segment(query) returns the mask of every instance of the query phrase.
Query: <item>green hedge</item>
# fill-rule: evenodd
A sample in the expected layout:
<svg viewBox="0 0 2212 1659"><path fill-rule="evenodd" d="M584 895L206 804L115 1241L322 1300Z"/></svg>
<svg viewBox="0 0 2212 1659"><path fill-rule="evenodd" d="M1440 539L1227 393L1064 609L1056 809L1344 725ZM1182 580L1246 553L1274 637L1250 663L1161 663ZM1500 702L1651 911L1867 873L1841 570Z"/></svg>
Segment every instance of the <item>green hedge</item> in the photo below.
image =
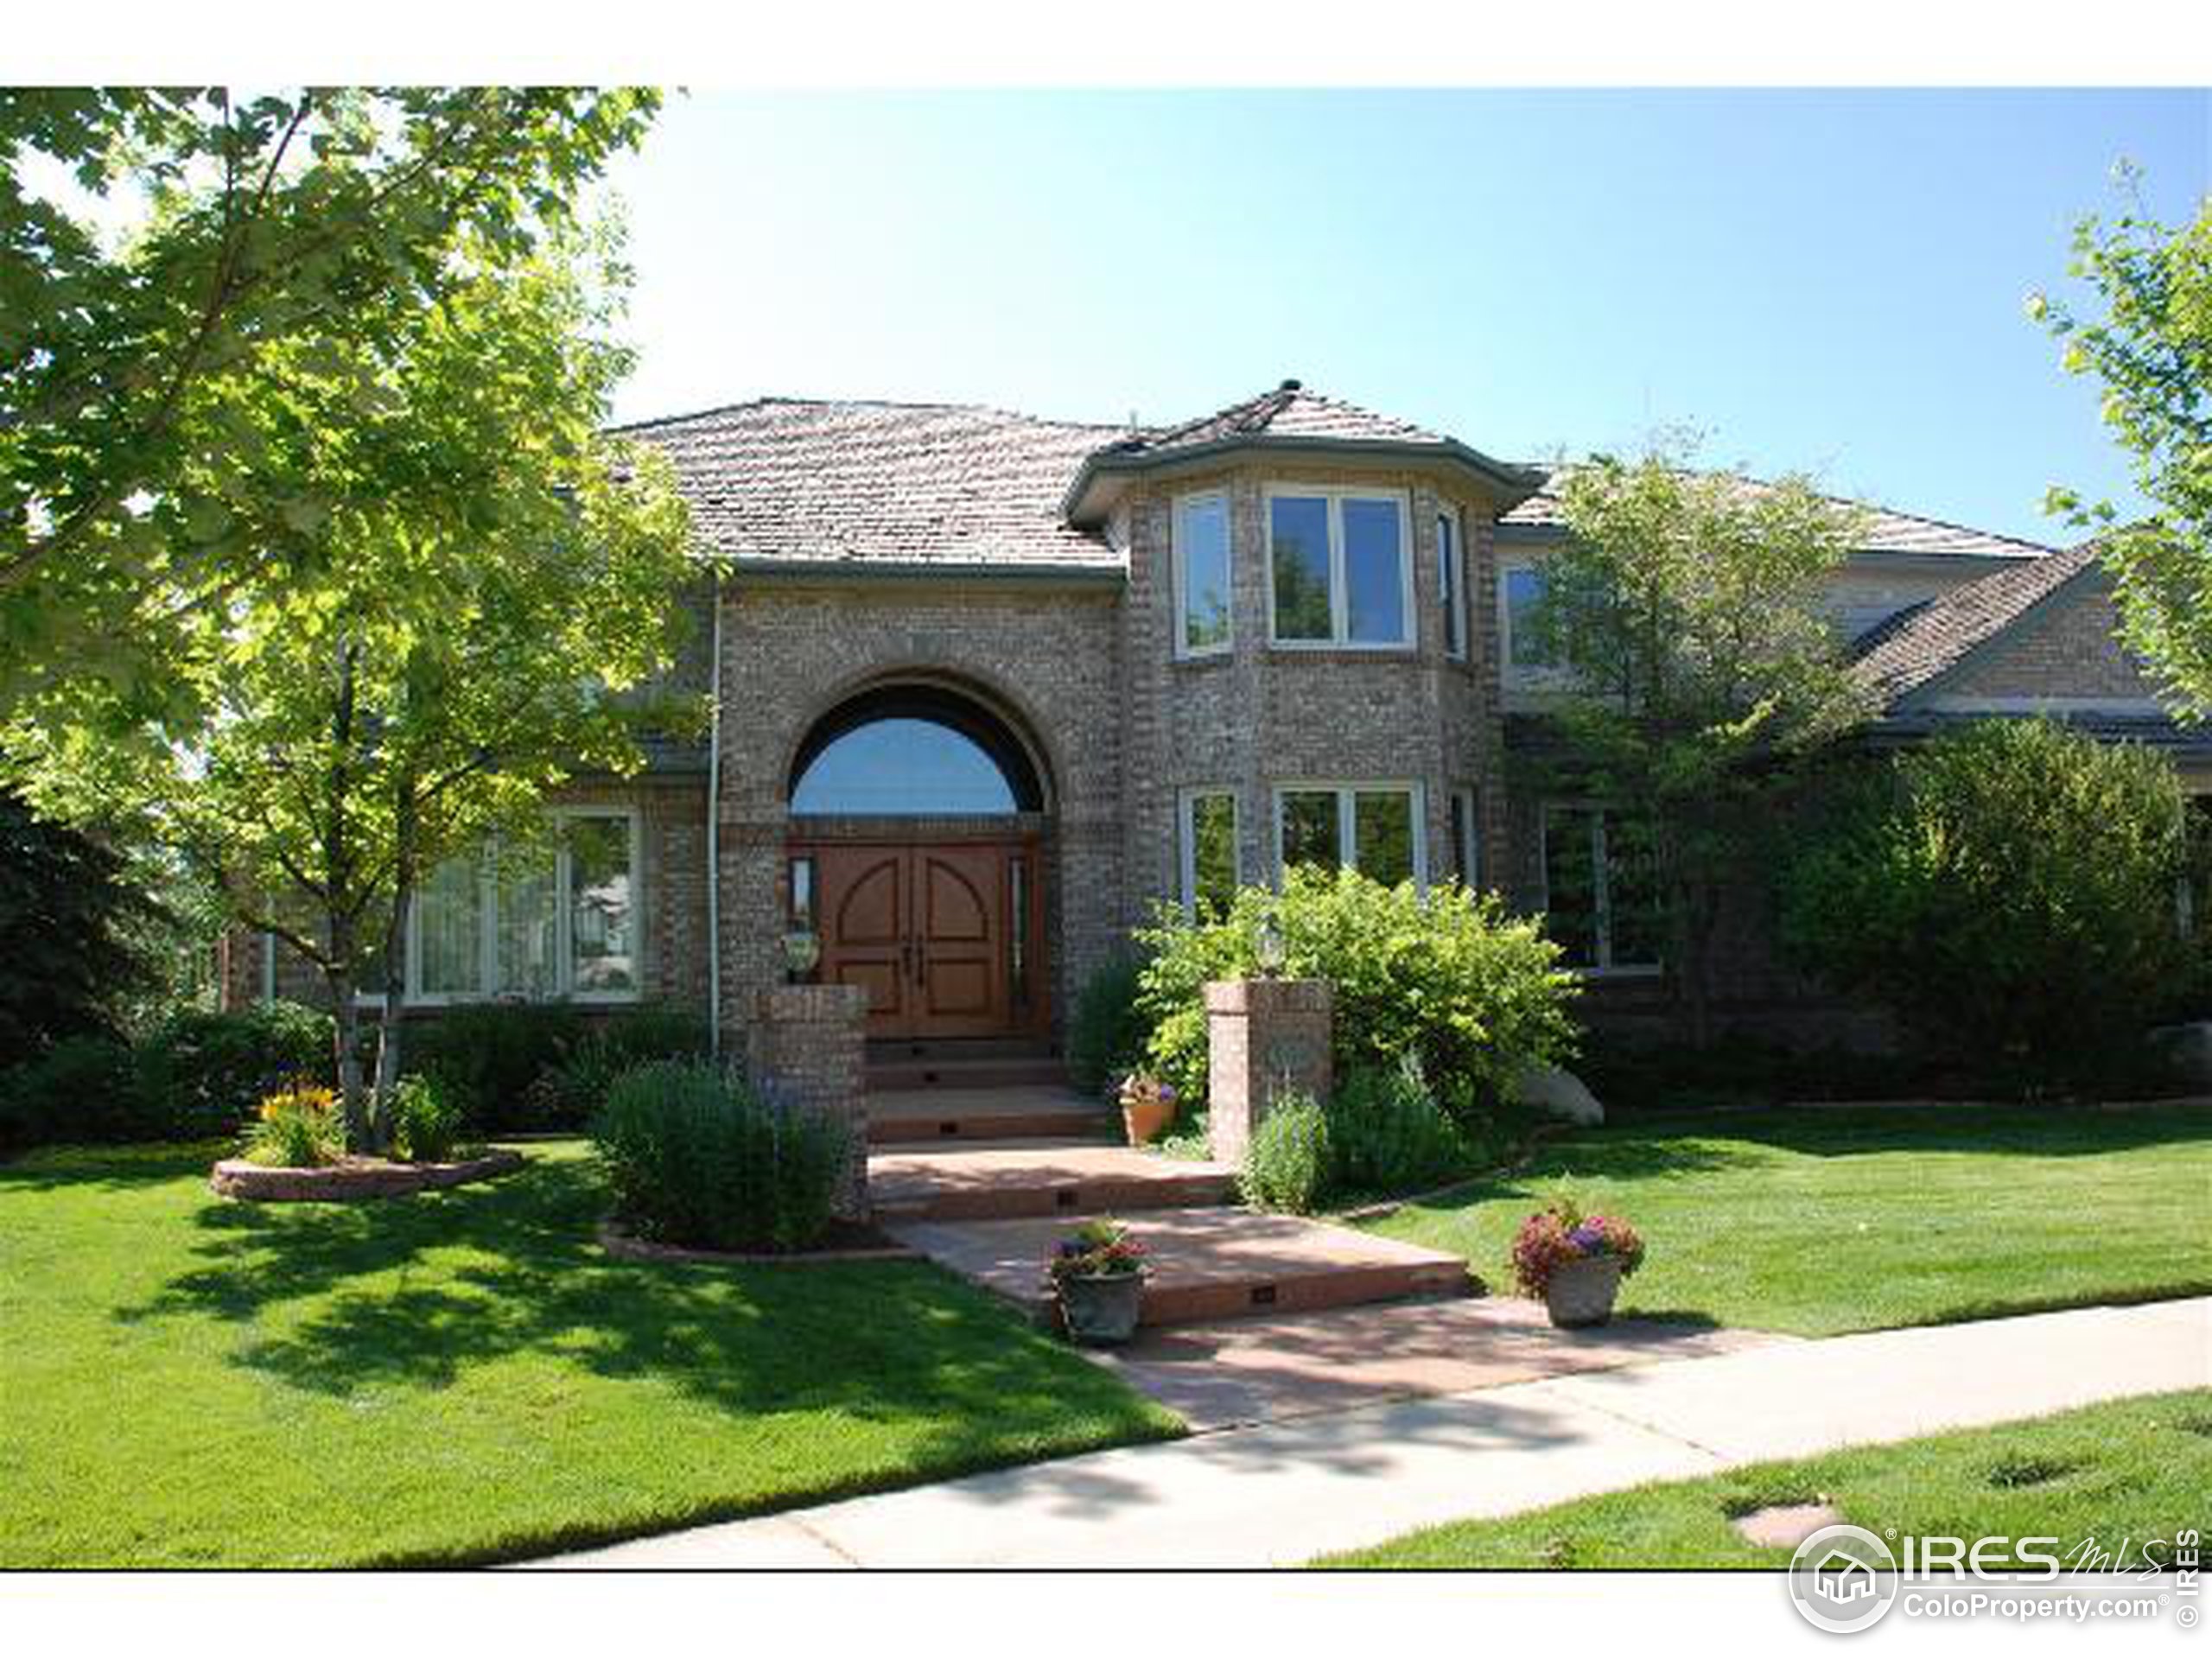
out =
<svg viewBox="0 0 2212 1659"><path fill-rule="evenodd" d="M470 1134L582 1129L599 1109L614 1077L647 1060L704 1058L710 1046L708 1024L702 1014L657 1002L589 1011L564 1002L454 1004L433 1020L410 1023L404 1055L404 1070L435 1078L454 1102Z"/></svg>
<svg viewBox="0 0 2212 1659"><path fill-rule="evenodd" d="M1255 938L1262 918L1273 913L1285 938L1285 975L1327 980L1335 991L1334 1058L1339 1076L1415 1061L1446 1112L1467 1129L1486 1125L1523 1065L1557 1063L1571 1055L1576 1033L1567 1010L1577 982L1535 921L1509 918L1496 895L1476 896L1450 882L1418 894L1410 881L1390 888L1354 872L1299 868L1290 872L1281 896L1259 887L1240 889L1224 916L1194 920L1167 906L1140 938L1152 953L1141 973L1138 1007L1150 1027L1147 1058L1189 1103L1202 1099L1207 1084L1204 983L1256 973Z"/></svg>

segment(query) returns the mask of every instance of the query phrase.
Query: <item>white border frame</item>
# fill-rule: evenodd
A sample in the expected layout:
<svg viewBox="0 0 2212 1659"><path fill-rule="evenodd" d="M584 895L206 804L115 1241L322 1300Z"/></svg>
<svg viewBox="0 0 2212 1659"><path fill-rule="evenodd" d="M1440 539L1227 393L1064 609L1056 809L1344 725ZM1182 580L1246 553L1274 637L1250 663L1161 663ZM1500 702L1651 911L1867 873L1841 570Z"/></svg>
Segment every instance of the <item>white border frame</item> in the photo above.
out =
<svg viewBox="0 0 2212 1659"><path fill-rule="evenodd" d="M1545 799L1539 803L1538 834L1540 906L1548 921L1552 909L1549 880L1550 819L1554 811L1585 811L1591 815L1594 914L1593 929L1598 960L1588 965L1567 963L1569 969L1586 978L1656 978L1667 971L1663 961L1618 964L1612 962L1611 898L1605 830L1607 815L1616 810L1601 803L1573 799Z"/></svg>
<svg viewBox="0 0 2212 1659"><path fill-rule="evenodd" d="M1442 655L1448 660L1465 663L1471 658L1471 615L1468 601L1468 565L1464 513L1456 504L1439 497L1432 530L1435 540L1439 608L1443 619ZM1453 579L1449 602L1446 602L1443 590L1448 563ZM1446 559L1441 531L1448 527L1451 537L1451 559ZM1451 629L1455 621L1458 628L1458 647L1452 645Z"/></svg>
<svg viewBox="0 0 2212 1659"><path fill-rule="evenodd" d="M1216 487L1176 495L1170 503L1170 551L1173 653L1177 660L1202 660L1232 653L1236 637L1236 572L1234 513L1228 489ZM1208 501L1218 501L1223 515L1228 609L1228 636L1217 644L1194 646L1188 642L1188 588L1184 524L1186 510Z"/></svg>
<svg viewBox="0 0 2212 1659"><path fill-rule="evenodd" d="M1413 876L1417 893L1427 894L1430 880L1425 785L1414 779L1289 779L1272 785L1270 796L1270 842L1274 886L1280 891L1287 868L1283 855L1282 821L1283 797L1293 792L1332 792L1337 796L1340 868L1356 869L1356 795L1362 792L1407 794L1411 797Z"/></svg>
<svg viewBox="0 0 2212 1659"><path fill-rule="evenodd" d="M1204 785L1187 787L1179 791L1177 810L1178 863L1180 899L1185 915L1196 916L1196 847L1194 814L1195 804L1200 798L1228 798L1231 806L1231 838L1234 885L1243 887L1241 803L1236 787L1227 785Z"/></svg>
<svg viewBox="0 0 2212 1659"><path fill-rule="evenodd" d="M555 823L578 818L622 818L626 827L632 908L638 938L631 989L618 991L578 991L574 988L573 914L568 900L571 856L563 839L553 847L556 965L556 988L543 995L524 995L508 991L427 992L421 990L420 891L411 897L406 938L406 1000L408 1007L433 1008L499 1001L564 1001L584 1007L624 1006L645 1001L645 880L641 812L636 805L564 804L545 808L545 817ZM480 929L478 944L480 983L493 983L498 973L497 874L490 860L483 861L478 878L479 916L493 923ZM363 999L381 1002L381 993L363 992Z"/></svg>
<svg viewBox="0 0 2212 1659"><path fill-rule="evenodd" d="M1414 556L1410 499L1405 490L1376 487L1305 485L1284 481L1268 484L1262 491L1262 556L1267 593L1268 639L1270 647L1288 651L1340 651L1402 654L1417 653L1420 632L1414 575ZM1342 505L1346 500L1388 501L1395 506L1399 521L1401 601L1405 634L1393 641L1364 641L1348 639L1348 592L1345 579ZM1331 635L1325 639L1284 639L1278 631L1274 569L1273 506L1281 498L1319 499L1326 503L1331 620Z"/></svg>

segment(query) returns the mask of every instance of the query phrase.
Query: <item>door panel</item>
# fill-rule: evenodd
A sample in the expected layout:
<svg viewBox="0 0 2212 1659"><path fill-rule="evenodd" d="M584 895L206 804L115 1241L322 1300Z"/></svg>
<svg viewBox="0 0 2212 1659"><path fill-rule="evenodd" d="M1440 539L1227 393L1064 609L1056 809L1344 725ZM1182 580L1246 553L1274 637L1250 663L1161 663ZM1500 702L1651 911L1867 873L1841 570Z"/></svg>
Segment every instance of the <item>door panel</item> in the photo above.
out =
<svg viewBox="0 0 2212 1659"><path fill-rule="evenodd" d="M1008 849L1001 846L918 848L915 865L919 1036L992 1035L1007 1027L1005 868Z"/></svg>
<svg viewBox="0 0 2212 1659"><path fill-rule="evenodd" d="M817 972L823 982L861 985L870 993L869 1034L897 1035L911 1015L906 939L911 860L901 849L824 847L815 851L821 897L822 955Z"/></svg>

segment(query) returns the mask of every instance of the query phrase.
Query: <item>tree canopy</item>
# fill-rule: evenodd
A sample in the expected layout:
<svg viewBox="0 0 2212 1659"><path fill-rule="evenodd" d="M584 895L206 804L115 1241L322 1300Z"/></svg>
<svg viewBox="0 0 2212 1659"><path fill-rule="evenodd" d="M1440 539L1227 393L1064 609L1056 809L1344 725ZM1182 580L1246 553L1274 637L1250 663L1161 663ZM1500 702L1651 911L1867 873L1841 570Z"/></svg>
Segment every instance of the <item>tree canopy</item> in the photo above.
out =
<svg viewBox="0 0 2212 1659"><path fill-rule="evenodd" d="M2093 288L2102 311L2087 317L2046 295L2031 296L2029 309L2063 344L2063 367L2101 382L2102 419L2131 457L2135 482L2155 509L2148 521L2120 525L2109 502L2088 503L2074 489L2053 488L2047 505L2082 527L2098 529L2105 562L2114 573L2126 639L2185 712L2212 716L2212 197L2205 197L2190 223L2177 226L2160 222L2138 206L2108 220L2089 215L2075 226L2069 271ZM2123 168L2121 185L2133 193L2134 175Z"/></svg>
<svg viewBox="0 0 2212 1659"><path fill-rule="evenodd" d="M209 88L0 89L0 713L62 677L97 675L133 698L147 720L177 732L197 721L194 675L172 671L172 658L192 648L196 617L267 576L283 580L340 546L323 527L338 505L319 479L295 472L289 493L267 487L287 461L285 422L376 409L390 394L380 377L401 345L485 270L526 263L615 153L639 142L658 105L653 92L516 88L308 88L248 96ZM132 220L123 234L102 236L103 213ZM312 372L315 404L294 404Z"/></svg>

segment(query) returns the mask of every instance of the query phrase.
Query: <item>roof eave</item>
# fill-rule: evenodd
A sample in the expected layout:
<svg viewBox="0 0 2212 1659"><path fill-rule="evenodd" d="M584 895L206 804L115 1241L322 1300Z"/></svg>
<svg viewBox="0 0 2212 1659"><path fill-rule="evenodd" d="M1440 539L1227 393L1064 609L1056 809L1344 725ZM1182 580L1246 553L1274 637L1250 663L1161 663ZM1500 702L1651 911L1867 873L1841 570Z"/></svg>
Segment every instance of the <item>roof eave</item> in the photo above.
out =
<svg viewBox="0 0 2212 1659"><path fill-rule="evenodd" d="M993 586L1118 588L1127 582L1125 568L1104 562L986 560L902 560L859 558L749 557L731 556L723 567L728 576L740 585L750 581L828 584L939 582L982 583Z"/></svg>
<svg viewBox="0 0 2212 1659"><path fill-rule="evenodd" d="M1454 440L1424 442L1259 435L1211 441L1156 453L1100 451L1087 457L1063 498L1063 511L1069 523L1081 528L1102 523L1112 504L1106 486L1145 474L1187 471L1241 454L1371 463L1398 461L1421 465L1451 464L1476 475L1504 513L1538 493L1547 474L1502 463Z"/></svg>

